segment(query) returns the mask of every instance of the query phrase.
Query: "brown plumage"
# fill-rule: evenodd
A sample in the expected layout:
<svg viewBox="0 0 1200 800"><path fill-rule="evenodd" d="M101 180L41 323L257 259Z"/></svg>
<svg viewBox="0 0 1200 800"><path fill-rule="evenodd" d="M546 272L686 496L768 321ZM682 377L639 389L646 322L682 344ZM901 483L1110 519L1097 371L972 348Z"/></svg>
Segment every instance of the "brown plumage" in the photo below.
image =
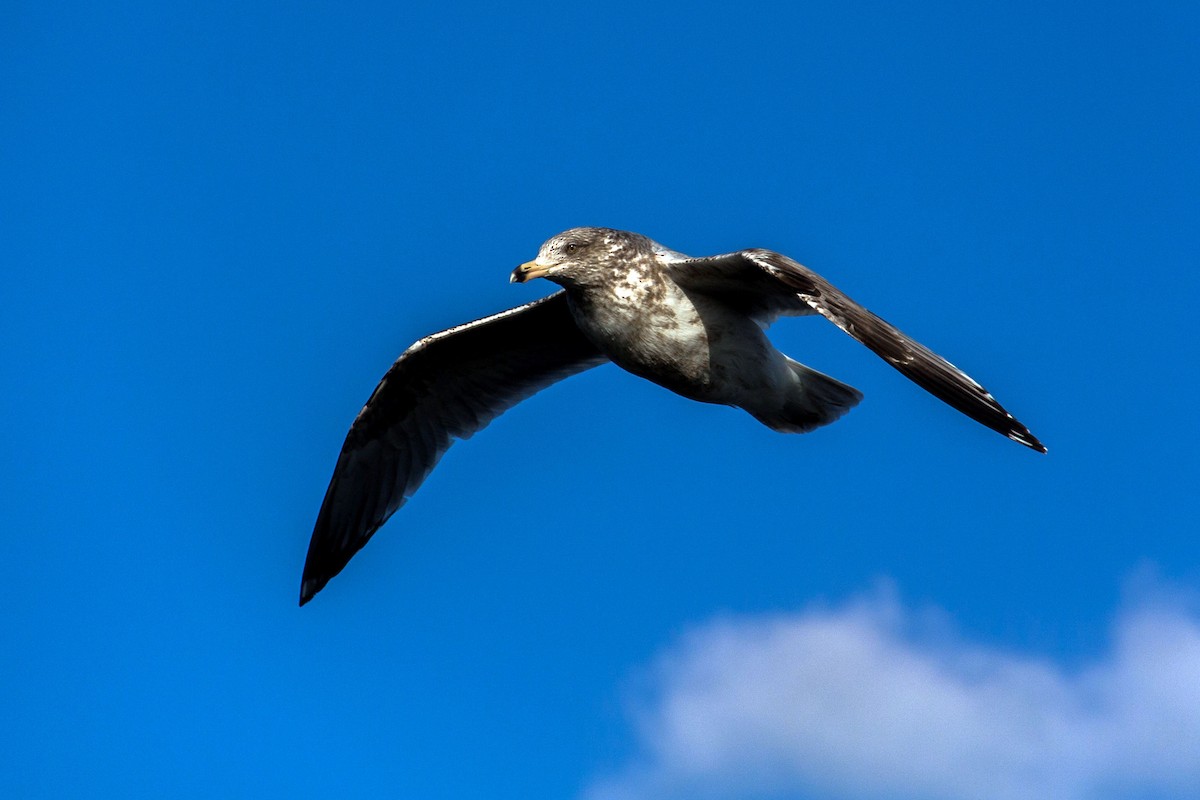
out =
<svg viewBox="0 0 1200 800"><path fill-rule="evenodd" d="M1047 449L977 382L939 356L850 299L822 277L789 258L767 250L749 250L703 258L688 258L638 234L601 228L574 228L546 241L535 260L519 266L511 276L515 283L542 276L565 288L550 297L426 337L402 354L369 398L347 435L315 526L303 572L300 603L305 604L336 574L419 486L455 438L467 438L512 405L557 381L607 361L693 400L738 406L778 432L805 432L836 420L862 399L858 390L794 361L775 349L762 331L779 316L822 315L882 357L905 376L971 418L1021 444L1043 453Z"/></svg>

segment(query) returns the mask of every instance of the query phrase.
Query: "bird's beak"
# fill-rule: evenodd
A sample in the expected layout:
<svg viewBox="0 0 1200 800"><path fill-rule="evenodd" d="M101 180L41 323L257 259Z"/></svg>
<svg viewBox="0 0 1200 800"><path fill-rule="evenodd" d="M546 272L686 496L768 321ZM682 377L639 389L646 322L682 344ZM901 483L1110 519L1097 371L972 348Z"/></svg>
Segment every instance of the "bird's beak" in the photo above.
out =
<svg viewBox="0 0 1200 800"><path fill-rule="evenodd" d="M518 266L512 273L510 277L510 283L523 283L529 280L543 276L549 271L550 267L540 265L535 261L529 261Z"/></svg>

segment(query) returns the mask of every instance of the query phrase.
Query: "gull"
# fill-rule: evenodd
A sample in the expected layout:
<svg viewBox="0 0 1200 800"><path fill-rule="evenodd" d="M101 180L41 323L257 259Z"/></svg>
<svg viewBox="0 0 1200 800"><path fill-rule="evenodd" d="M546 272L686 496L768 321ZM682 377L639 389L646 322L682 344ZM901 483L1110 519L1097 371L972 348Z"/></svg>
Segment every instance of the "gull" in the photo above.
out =
<svg viewBox="0 0 1200 800"><path fill-rule="evenodd" d="M542 245L535 260L517 266L509 279L516 284L543 277L563 288L548 297L419 339L394 362L357 416L346 437L316 521L302 575L300 602L303 606L335 576L421 484L454 440L471 436L508 408L559 380L608 362L694 401L739 407L776 432L804 433L837 420L863 398L859 390L793 360L773 347L763 331L780 316L821 315L876 353L913 382L972 419L1033 450L1046 453L1044 445L967 374L854 301L816 273L788 257L761 248L693 259L641 235L607 228L580 227L555 235Z"/></svg>

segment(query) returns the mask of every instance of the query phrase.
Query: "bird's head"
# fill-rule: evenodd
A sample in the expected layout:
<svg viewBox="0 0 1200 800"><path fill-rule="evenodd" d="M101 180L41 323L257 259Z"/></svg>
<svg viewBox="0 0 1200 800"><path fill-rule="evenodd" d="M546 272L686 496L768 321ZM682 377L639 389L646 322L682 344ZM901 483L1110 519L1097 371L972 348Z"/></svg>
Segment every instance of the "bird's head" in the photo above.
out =
<svg viewBox="0 0 1200 800"><path fill-rule="evenodd" d="M581 227L568 230L549 239L540 248L537 258L518 266L511 275L510 282L523 283L529 280L542 277L562 285L576 285L588 283L590 277L611 269L613 265L643 256L651 258L655 249L654 242L639 234L606 228Z"/></svg>

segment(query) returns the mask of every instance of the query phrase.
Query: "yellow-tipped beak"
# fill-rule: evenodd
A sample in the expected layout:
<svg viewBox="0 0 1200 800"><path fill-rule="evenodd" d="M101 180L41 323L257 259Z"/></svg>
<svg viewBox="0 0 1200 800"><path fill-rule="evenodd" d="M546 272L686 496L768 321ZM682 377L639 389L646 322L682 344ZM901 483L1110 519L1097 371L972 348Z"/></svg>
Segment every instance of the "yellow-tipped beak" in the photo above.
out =
<svg viewBox="0 0 1200 800"><path fill-rule="evenodd" d="M522 283L535 278L541 277L547 273L551 268L539 265L534 261L530 261L522 264L513 271L510 277L510 282L515 283Z"/></svg>

